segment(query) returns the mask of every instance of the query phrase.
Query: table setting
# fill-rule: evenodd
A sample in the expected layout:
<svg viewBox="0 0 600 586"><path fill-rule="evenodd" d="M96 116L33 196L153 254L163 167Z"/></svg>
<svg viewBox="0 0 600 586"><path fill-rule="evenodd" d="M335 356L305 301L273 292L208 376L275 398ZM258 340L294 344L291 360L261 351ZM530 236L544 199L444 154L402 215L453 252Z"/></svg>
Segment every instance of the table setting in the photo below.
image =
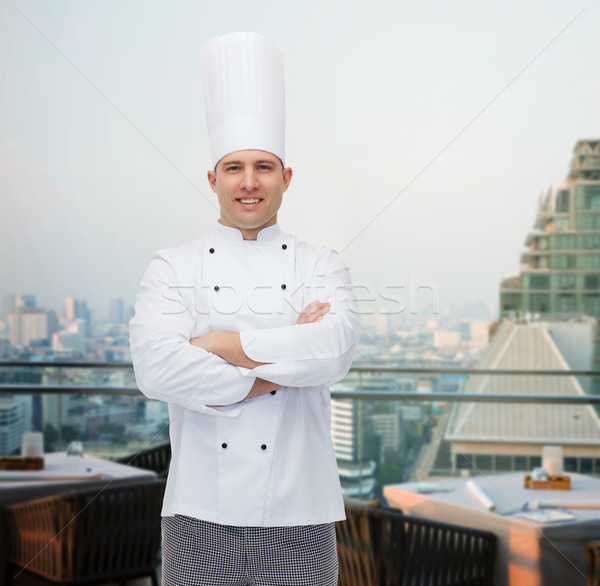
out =
<svg viewBox="0 0 600 586"><path fill-rule="evenodd" d="M498 536L498 552L495 576L497 584L540 586L559 584L563 586L585 586L585 544L600 536L600 478L572 473L568 475L568 488L551 487L550 479L564 477L560 452L555 452L553 458L561 460L559 466L543 461L542 470L452 478L429 479L423 482L388 485L384 487L384 495L390 506L399 508L409 515L492 531Z"/></svg>

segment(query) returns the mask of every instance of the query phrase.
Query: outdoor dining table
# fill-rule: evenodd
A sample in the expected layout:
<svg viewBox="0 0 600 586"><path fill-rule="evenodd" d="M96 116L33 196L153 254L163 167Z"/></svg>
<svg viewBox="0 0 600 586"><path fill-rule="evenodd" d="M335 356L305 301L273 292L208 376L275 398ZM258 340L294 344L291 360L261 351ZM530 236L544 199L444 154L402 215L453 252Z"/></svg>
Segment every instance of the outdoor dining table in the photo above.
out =
<svg viewBox="0 0 600 586"><path fill-rule="evenodd" d="M37 471L14 471L0 470L0 577L5 576L6 560L6 528L2 508L7 505L62 493L75 488L89 488L101 490L106 487L156 478L155 472L134 467L86 454L82 456L69 456L64 452L44 454L44 469Z"/></svg>
<svg viewBox="0 0 600 586"><path fill-rule="evenodd" d="M509 473L466 478L449 478L384 486L384 495L390 506L400 508L407 514L492 531L499 537L494 582L499 586L586 586L585 543L600 538L600 479L571 473L571 490L528 489L524 487L524 473Z"/></svg>

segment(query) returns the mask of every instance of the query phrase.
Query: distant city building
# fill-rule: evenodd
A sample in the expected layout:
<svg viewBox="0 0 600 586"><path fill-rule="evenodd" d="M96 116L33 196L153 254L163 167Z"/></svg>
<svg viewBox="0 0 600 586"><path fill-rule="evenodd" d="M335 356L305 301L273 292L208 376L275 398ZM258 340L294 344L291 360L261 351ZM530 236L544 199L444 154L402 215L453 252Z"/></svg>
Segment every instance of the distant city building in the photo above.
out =
<svg viewBox="0 0 600 586"><path fill-rule="evenodd" d="M87 320L89 312L86 301L82 300L72 297L67 297L65 305L65 315L67 319L72 321L78 319L82 319Z"/></svg>
<svg viewBox="0 0 600 586"><path fill-rule="evenodd" d="M29 346L36 343L47 343L51 340L53 335L58 329L58 320L54 311L49 311L39 308L29 308L21 306L13 309L8 318L10 329L10 343L17 346Z"/></svg>
<svg viewBox="0 0 600 586"><path fill-rule="evenodd" d="M539 207L533 231L528 234L526 240L527 251L522 254L520 275L503 279L500 289L500 316L555 315L586 314L597 318L600 327L600 139L578 141L575 147L570 171L565 181L552 186L544 199L540 198ZM593 370L600 370L600 329L596 330ZM594 392L600 392L600 379L594 386Z"/></svg>
<svg viewBox="0 0 600 586"><path fill-rule="evenodd" d="M7 319L12 309L16 308L16 295L12 294L4 294L2 302L2 318Z"/></svg>
<svg viewBox="0 0 600 586"><path fill-rule="evenodd" d="M140 412L137 407L138 404L143 403L144 400L137 397L128 397L127 400L121 399L120 404L112 404L104 400L100 397L96 397L97 401L95 405L86 407L83 422L83 427L92 438L97 438L108 425L121 425L126 428L130 428L137 424Z"/></svg>
<svg viewBox="0 0 600 586"><path fill-rule="evenodd" d="M431 393L433 390L433 385L431 380L418 380L417 383L416 387L416 391L420 393Z"/></svg>
<svg viewBox="0 0 600 586"><path fill-rule="evenodd" d="M469 341L471 338L471 321L463 318L459 320L458 329L462 341Z"/></svg>
<svg viewBox="0 0 600 586"><path fill-rule="evenodd" d="M33 309L37 307L36 302L36 296L32 294L28 294L24 295L16 295L15 306L17 308L22 308Z"/></svg>
<svg viewBox="0 0 600 586"><path fill-rule="evenodd" d="M0 398L0 455L10 455L16 453L20 454L22 435L27 432L31 431L31 418L32 412L31 397L23 396L13 398Z"/></svg>
<svg viewBox="0 0 600 586"><path fill-rule="evenodd" d="M75 353L84 355L85 351L87 326L83 319L77 319L67 325L66 330L53 334L53 349L57 352Z"/></svg>
<svg viewBox="0 0 600 586"><path fill-rule="evenodd" d="M382 448L387 448L396 450L400 448L403 437L401 422L401 415L395 412L393 413L378 413L370 415L373 423L374 430L378 433L381 439Z"/></svg>
<svg viewBox="0 0 600 586"><path fill-rule="evenodd" d="M331 432L338 468L343 493L347 496L354 497L372 498L376 487L375 473L376 469L376 462L363 454L364 441L362 435L364 427L359 410L359 402L347 399L336 399L331 401L332 412L331 421Z"/></svg>
<svg viewBox="0 0 600 586"><path fill-rule="evenodd" d="M474 321L470 323L470 336L471 340L476 342L487 343L489 339L489 322Z"/></svg>
<svg viewBox="0 0 600 586"><path fill-rule="evenodd" d="M90 311L85 300L81 300L73 297L67 297L65 305L65 317L68 322L73 322L77 320L83 320L85 327L83 334L86 338L91 326L91 318Z"/></svg>
<svg viewBox="0 0 600 586"><path fill-rule="evenodd" d="M116 325L120 325L125 323L125 314L124 303L123 299L119 298L120 299L114 299L109 302L109 323Z"/></svg>
<svg viewBox="0 0 600 586"><path fill-rule="evenodd" d="M83 415L86 407L90 399L84 395L68 394L62 396L55 394L50 394L44 393L42 396L42 418L41 422L43 430L49 424L56 428L58 427L58 422L61 422L61 426L72 426L78 429L84 429Z"/></svg>
<svg viewBox="0 0 600 586"><path fill-rule="evenodd" d="M391 316L388 314L380 313L378 317L377 327L378 333L379 338L383 341L387 342L389 339L390 333L392 329L391 322Z"/></svg>
<svg viewBox="0 0 600 586"><path fill-rule="evenodd" d="M439 330L434 332L433 337L433 346L436 348L454 348L458 347L461 341L461 336L460 332L446 331L441 331Z"/></svg>
<svg viewBox="0 0 600 586"><path fill-rule="evenodd" d="M78 315L79 311L79 300L69 296L66 300L65 309L65 315L68 320L73 320L80 316Z"/></svg>

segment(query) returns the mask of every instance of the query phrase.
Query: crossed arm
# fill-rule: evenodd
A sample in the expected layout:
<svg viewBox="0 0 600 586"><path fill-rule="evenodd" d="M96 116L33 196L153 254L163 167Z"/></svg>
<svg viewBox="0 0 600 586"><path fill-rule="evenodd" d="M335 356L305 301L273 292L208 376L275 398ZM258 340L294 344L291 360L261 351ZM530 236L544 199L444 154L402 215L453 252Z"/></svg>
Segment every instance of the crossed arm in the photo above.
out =
<svg viewBox="0 0 600 586"><path fill-rule="evenodd" d="M203 349L219 357L233 365L252 369L269 363L253 361L245 353L242 346L239 332L231 331L213 331L190 340L190 344ZM298 317L296 324L303 324L319 322L330 309L330 304L316 301L306 306ZM257 377L246 399L266 394L278 389L281 385Z"/></svg>
<svg viewBox="0 0 600 586"><path fill-rule="evenodd" d="M130 346L137 384L146 397L202 413L225 417L235 417L242 408L240 404L245 398L265 394L282 387L309 387L336 382L344 376L350 366L359 332L360 321L354 299L348 270L335 251L323 247L310 253L305 281L310 284L311 294L331 303L331 307L317 302L306 307L294 325L211 333L189 340L194 329L196 300L193 295L194 287L172 285L183 281L181 275L189 275L189 269L196 261L197 251L193 246L182 250L167 250L156 253L144 275L136 301L135 315L130 324Z"/></svg>

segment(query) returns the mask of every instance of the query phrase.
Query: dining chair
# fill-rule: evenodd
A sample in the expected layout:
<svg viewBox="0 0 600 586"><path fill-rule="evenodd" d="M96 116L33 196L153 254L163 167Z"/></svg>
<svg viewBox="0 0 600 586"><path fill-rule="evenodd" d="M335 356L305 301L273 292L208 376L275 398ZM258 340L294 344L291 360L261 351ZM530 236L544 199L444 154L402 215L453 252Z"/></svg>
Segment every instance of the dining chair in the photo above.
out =
<svg viewBox="0 0 600 586"><path fill-rule="evenodd" d="M336 532L339 568L339 584L343 586L374 586L382 583L381 566L378 562L378 557L375 553L379 547L379 532L374 531L374 524L369 514L360 514L359 511L368 511L367 507L379 507L379 501L374 501L367 503L352 499L345 499L346 521L336 522Z"/></svg>
<svg viewBox="0 0 600 586"><path fill-rule="evenodd" d="M345 500L346 521L336 523L339 565L339 586L419 586L423 584L430 586L492 586L497 537L491 532L450 524L426 520L404 514L397 509L373 506L353 500Z"/></svg>
<svg viewBox="0 0 600 586"><path fill-rule="evenodd" d="M158 476L166 478L169 468L171 457L171 444L168 442L163 444L146 449L120 458L116 460L117 462L156 472Z"/></svg>
<svg viewBox="0 0 600 586"><path fill-rule="evenodd" d="M8 527L7 586L11 585L15 575L25 572L52 584L71 585L87 585L117 582L122 585L128 580L139 577L150 577L154 586L158 586L156 569L159 564L160 516L165 484L165 479L153 479L142 483L127 484L101 489L76 489L57 495L9 505L4 510Z"/></svg>
<svg viewBox="0 0 600 586"><path fill-rule="evenodd" d="M600 586L600 541L593 541L586 544L586 568L587 586Z"/></svg>

